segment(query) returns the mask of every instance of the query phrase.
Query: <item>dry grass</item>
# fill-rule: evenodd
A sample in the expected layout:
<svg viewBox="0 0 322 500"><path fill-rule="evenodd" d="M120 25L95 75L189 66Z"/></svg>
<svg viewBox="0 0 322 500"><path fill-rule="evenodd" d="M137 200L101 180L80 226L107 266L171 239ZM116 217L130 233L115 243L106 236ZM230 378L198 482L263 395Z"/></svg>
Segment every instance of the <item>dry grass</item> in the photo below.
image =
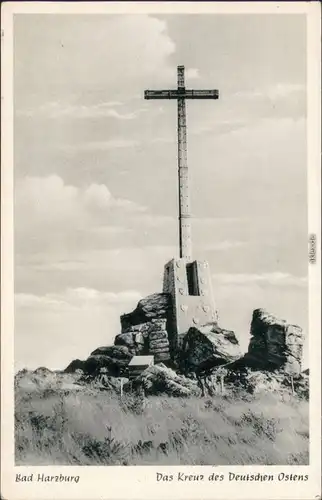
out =
<svg viewBox="0 0 322 500"><path fill-rule="evenodd" d="M17 389L16 394L16 465L154 465L158 464L171 465L230 465L263 464L267 465L308 464L309 429L308 422L308 402L289 397L287 401L267 393L251 397L246 395L237 399L221 396L210 398L196 398L151 397L141 402L127 394L121 402L116 395L105 392L86 391L78 392L37 391L32 393Z"/></svg>

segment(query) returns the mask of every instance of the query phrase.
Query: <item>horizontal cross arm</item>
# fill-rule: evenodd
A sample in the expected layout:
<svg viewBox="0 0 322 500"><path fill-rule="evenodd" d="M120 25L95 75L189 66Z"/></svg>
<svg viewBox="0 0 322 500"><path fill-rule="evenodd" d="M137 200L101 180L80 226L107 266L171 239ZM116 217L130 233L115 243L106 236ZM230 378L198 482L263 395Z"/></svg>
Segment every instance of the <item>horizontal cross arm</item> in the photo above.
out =
<svg viewBox="0 0 322 500"><path fill-rule="evenodd" d="M182 98L187 99L219 99L219 91L215 89L209 90L193 90L182 88L183 89L171 90L146 90L144 93L144 99L178 99Z"/></svg>

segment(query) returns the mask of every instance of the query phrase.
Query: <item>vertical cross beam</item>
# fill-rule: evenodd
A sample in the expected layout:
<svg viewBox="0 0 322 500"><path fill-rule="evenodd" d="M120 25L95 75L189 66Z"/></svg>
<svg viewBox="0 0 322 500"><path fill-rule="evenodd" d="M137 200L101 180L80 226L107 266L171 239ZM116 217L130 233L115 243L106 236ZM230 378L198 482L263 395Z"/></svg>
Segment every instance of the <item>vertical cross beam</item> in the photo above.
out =
<svg viewBox="0 0 322 500"><path fill-rule="evenodd" d="M177 124L178 144L178 178L179 200L179 236L180 258L184 258L190 261L192 257L191 224L189 185L189 176L187 160L187 143L186 120L185 87L184 66L178 66L177 71L177 76L178 96L177 100L178 120ZM181 92L184 97L179 97Z"/></svg>
<svg viewBox="0 0 322 500"><path fill-rule="evenodd" d="M179 240L180 258L184 258L188 261L192 261L192 243L191 234L189 182L187 159L187 137L186 114L186 107L185 103L186 99L218 99L219 93L217 89L205 90L185 89L185 83L184 66L177 66L177 90L168 89L158 90L146 90L144 94L145 99L177 99L178 120L177 124L178 142L178 161L179 207Z"/></svg>

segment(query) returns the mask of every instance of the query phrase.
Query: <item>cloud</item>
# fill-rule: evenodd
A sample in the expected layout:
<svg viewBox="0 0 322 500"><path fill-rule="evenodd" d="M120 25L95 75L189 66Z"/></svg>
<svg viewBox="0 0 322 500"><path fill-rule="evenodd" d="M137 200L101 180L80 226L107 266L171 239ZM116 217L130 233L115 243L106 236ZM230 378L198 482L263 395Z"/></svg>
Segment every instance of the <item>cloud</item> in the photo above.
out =
<svg viewBox="0 0 322 500"><path fill-rule="evenodd" d="M53 221L59 221L73 218L81 208L79 199L80 195L78 187L69 185L65 185L63 179L56 175L52 175L44 178L38 177L26 177L17 181L15 188L15 221L18 226L28 226L33 220L41 220L49 224Z"/></svg>
<svg viewBox="0 0 322 500"><path fill-rule="evenodd" d="M232 103L231 112L233 121L239 113L243 112L245 118L249 117L252 121L256 118L287 118L298 119L306 116L306 85L302 84L298 84L291 82L279 82L279 83L258 89L238 92L230 96ZM235 110L235 115L233 115L233 107Z"/></svg>
<svg viewBox="0 0 322 500"><path fill-rule="evenodd" d="M73 235L71 243L65 236L62 242L56 238L51 241L48 237L43 241L34 240L31 245L26 238L25 240L30 247L27 252L16 255L15 275L15 289L17 293L32 293L38 296L44 296L50 292L50 299L56 298L62 288L80 290L84 288L117 293L121 292L125 283L129 290L138 289L146 295L162 290L162 279L164 265L179 251L173 246L147 246L136 247L130 246L133 242L132 235L124 239L124 247L113 247L109 236L102 240L91 238L87 244ZM119 241L119 237L111 241L114 245Z"/></svg>
<svg viewBox="0 0 322 500"><path fill-rule="evenodd" d="M120 211L131 212L145 212L148 208L126 199L113 197L106 185L102 184L95 184L93 183L83 191L83 198L86 206L104 210L108 208L119 209Z"/></svg>
<svg viewBox="0 0 322 500"><path fill-rule="evenodd" d="M63 369L75 358L86 359L93 350L99 346L113 344L115 335L120 332L120 315L133 309L141 297L140 291L132 290L123 290L118 293L114 293L82 287L68 288L59 292L41 295L18 293L15 297L15 366L17 370L25 367L34 368L44 365L52 369Z"/></svg>
<svg viewBox="0 0 322 500"><path fill-rule="evenodd" d="M176 138L174 135L171 137L152 137L149 142L152 144L157 143L155 144L159 143L163 144L174 143L178 140Z"/></svg>
<svg viewBox="0 0 322 500"><path fill-rule="evenodd" d="M222 91L219 98L214 107L210 106L196 111L199 115L200 119L193 122L189 127L189 133L193 135L203 135L209 133L219 136L223 136L240 131L248 133L253 129L261 126L267 122L274 121L279 126L278 122L282 122L289 121L293 123L302 120L306 119L306 86L302 84L297 84L290 82L286 82L248 90L243 90L229 94Z"/></svg>
<svg viewBox="0 0 322 500"><path fill-rule="evenodd" d="M175 51L175 45L167 31L167 22L146 14L134 15L121 15L90 16L78 16L77 22L70 22L69 16L49 16L44 15L30 16L20 16L15 25L15 48L17 56L15 70L17 102L17 109L24 109L30 105L30 93L34 104L42 104L44 96L49 95L53 101L59 101L67 96L88 96L89 88L93 94L109 93L111 88L117 89L113 100L124 101L119 96L129 98L142 91L144 81L148 84L161 83L167 80L173 69L169 63L169 58ZM90 54L85 59L83 54ZM28 87L29 99L26 92Z"/></svg>
<svg viewBox="0 0 322 500"><path fill-rule="evenodd" d="M101 208L106 208L112 203L113 199L111 194L106 185L91 184L84 192L84 200L86 204L91 205L96 205Z"/></svg>
<svg viewBox="0 0 322 500"><path fill-rule="evenodd" d="M35 308L43 306L50 307L58 307L63 305L64 301L55 297L47 295L48 296L39 296L32 294L23 293L15 294L15 306L19 308L24 307L30 308Z"/></svg>
<svg viewBox="0 0 322 500"><path fill-rule="evenodd" d="M187 80L194 79L199 79L200 77L199 70L196 68L189 68L185 70L185 77Z"/></svg>
<svg viewBox="0 0 322 500"><path fill-rule="evenodd" d="M62 146L62 149L82 151L105 151L117 149L124 149L136 147L140 144L138 140L116 138L105 141L85 142L81 144L71 145L66 145Z"/></svg>
<svg viewBox="0 0 322 500"><path fill-rule="evenodd" d="M236 285L259 284L267 284L277 286L290 286L303 287L307 286L308 282L307 277L294 276L287 273L279 272L270 272L272 273L252 274L214 274L213 278L215 282L220 283L224 285Z"/></svg>
<svg viewBox="0 0 322 500"><path fill-rule="evenodd" d="M99 290L83 287L69 288L60 293L48 293L44 295L39 295L24 293L19 293L15 294L15 305L19 308L53 308L60 310L73 309L77 309L85 307L104 307L127 304L135 304L142 298L142 294L135 290L128 290L117 293L100 291Z"/></svg>
<svg viewBox="0 0 322 500"><path fill-rule="evenodd" d="M98 302L104 305L105 303L112 304L118 304L131 303L138 302L142 298L142 294L137 291L133 290L129 290L117 293L107 292L103 292L95 289L91 289L84 287L78 287L80 288L67 289L66 294L66 299L72 303L81 306L85 302Z"/></svg>
<svg viewBox="0 0 322 500"><path fill-rule="evenodd" d="M68 103L61 101L63 102L49 102L34 108L21 109L17 111L17 115L31 117L36 116L45 117L50 119L67 118L79 119L98 118L113 118L119 120L134 120L141 114L146 111L144 108L129 112L121 112L114 108L123 106L123 104L117 101L109 102L104 102L93 105L75 104Z"/></svg>
<svg viewBox="0 0 322 500"><path fill-rule="evenodd" d="M141 228L143 224L148 230L150 227L167 226L173 226L178 223L177 222L177 218L175 217L165 215L155 214L144 213L140 216L140 220L139 222L141 226Z"/></svg>
<svg viewBox="0 0 322 500"><path fill-rule="evenodd" d="M106 209L111 210L116 210L120 212L144 212L146 208L129 200L114 197L111 193L106 185L93 183L84 188L79 188L75 186L65 184L62 178L56 175L52 175L47 177L26 177L17 181L15 192L15 220L19 230L27 227L33 224L44 224L47 228L52 224L60 224L69 226L69 230L73 229L72 223L81 226L90 220L95 224L94 211L96 218L100 214L107 224L106 216L107 214Z"/></svg>
<svg viewBox="0 0 322 500"><path fill-rule="evenodd" d="M272 86L267 89L267 94L270 98L275 99L291 96L295 94L305 96L306 92L306 86L303 84L297 84L289 82L281 82L283 83L278 83Z"/></svg>
<svg viewBox="0 0 322 500"><path fill-rule="evenodd" d="M239 247L246 246L248 243L240 241L230 241L226 240L219 242L215 243L211 243L202 245L202 249L205 251L218 250L225 250L233 248L237 248Z"/></svg>
<svg viewBox="0 0 322 500"><path fill-rule="evenodd" d="M257 89L251 90L242 90L234 93L231 97L240 97L251 100L264 97L268 97L271 99L287 98L292 96L295 94L306 94L306 87L304 84L289 82L279 82L272 85L261 88L261 90Z"/></svg>
<svg viewBox="0 0 322 500"><path fill-rule="evenodd" d="M155 275L161 274L165 260L171 258L176 249L165 245L169 240L169 224L174 227L174 218L150 214L145 207L131 200L115 196L105 184L93 183L80 187L66 184L61 177L54 175L46 177L26 177L17 181L15 192L15 281L16 291L45 295L47 291L58 290L63 287L98 289L103 290L106 286L111 291L119 291L125 281L131 283L130 287L136 287L138 280L138 269L149 269L149 274L139 279L146 290L151 274L150 269L155 268Z"/></svg>
<svg viewBox="0 0 322 500"><path fill-rule="evenodd" d="M144 238L141 222L141 232L138 236L135 230L140 224L140 216L147 216L145 207L131 200L120 198L113 195L105 184L94 183L81 187L67 185L60 177L52 175L44 178L30 177L17 181L15 193L15 283L20 291L33 291L38 289L41 281L40 291L44 291L67 286L70 278L79 286L88 285L93 288L98 281L102 287L103 271L106 266L105 261L111 248L122 245L131 246L136 239ZM98 252L100 269L91 276L90 272L97 257ZM112 273L115 260L110 261ZM80 270L81 274L72 276ZM109 278L104 274L104 280Z"/></svg>

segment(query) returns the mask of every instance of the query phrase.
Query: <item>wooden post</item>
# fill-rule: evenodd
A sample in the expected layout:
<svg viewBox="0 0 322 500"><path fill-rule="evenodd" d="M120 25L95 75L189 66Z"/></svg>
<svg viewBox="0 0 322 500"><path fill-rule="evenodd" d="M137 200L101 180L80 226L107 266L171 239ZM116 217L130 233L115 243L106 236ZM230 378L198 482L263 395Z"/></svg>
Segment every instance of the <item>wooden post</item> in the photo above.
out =
<svg viewBox="0 0 322 500"><path fill-rule="evenodd" d="M121 379L121 383L120 392L121 400L123 397L123 376Z"/></svg>
<svg viewBox="0 0 322 500"><path fill-rule="evenodd" d="M221 374L220 379L221 392L223 395L224 391L224 374Z"/></svg>
<svg viewBox="0 0 322 500"><path fill-rule="evenodd" d="M214 396L214 392L211 384L212 384L211 376L209 374L206 378L205 376L205 385L207 389L209 396Z"/></svg>
<svg viewBox="0 0 322 500"><path fill-rule="evenodd" d="M294 383L293 376L291 376L291 383L292 395L296 394L295 393L294 387Z"/></svg>
<svg viewBox="0 0 322 500"><path fill-rule="evenodd" d="M204 386L202 378L200 375L201 374L196 375L197 379L197 383L199 387L201 390L201 397L204 397L205 395Z"/></svg>

